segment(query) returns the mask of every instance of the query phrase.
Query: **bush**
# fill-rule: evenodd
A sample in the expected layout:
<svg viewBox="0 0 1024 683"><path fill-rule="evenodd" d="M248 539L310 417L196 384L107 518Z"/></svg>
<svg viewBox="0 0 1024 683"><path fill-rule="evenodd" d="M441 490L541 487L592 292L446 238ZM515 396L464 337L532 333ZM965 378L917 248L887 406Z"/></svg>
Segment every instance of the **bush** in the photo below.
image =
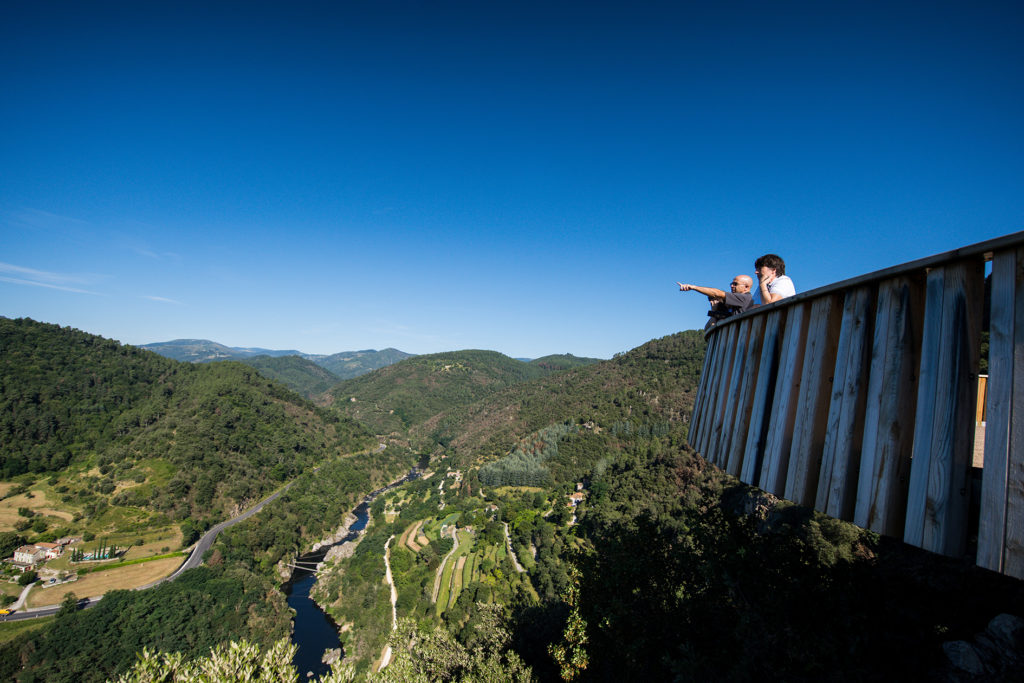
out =
<svg viewBox="0 0 1024 683"><path fill-rule="evenodd" d="M22 573L18 579L17 583L22 586L26 586L36 581L39 575L34 571L27 571Z"/></svg>

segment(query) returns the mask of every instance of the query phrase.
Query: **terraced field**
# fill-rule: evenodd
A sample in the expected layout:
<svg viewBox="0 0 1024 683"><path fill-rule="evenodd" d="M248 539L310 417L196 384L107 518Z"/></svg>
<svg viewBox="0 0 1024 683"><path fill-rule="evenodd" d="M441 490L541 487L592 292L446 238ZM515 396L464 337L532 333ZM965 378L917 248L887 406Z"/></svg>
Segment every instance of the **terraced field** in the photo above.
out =
<svg viewBox="0 0 1024 683"><path fill-rule="evenodd" d="M441 572L440 585L436 600L436 612L439 617L457 598L462 586L460 568L461 570L460 560L464 564L466 555L471 552L473 541L472 534L467 531L457 531L458 537L458 546L455 550L447 559L439 570Z"/></svg>

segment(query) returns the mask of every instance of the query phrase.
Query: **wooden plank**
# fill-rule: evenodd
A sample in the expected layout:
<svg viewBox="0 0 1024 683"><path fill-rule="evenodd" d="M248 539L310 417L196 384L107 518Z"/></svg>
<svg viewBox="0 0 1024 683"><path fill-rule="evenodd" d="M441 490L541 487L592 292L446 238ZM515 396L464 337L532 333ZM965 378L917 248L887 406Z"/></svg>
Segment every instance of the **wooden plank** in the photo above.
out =
<svg viewBox="0 0 1024 683"><path fill-rule="evenodd" d="M747 359L739 387L736 415L732 430L733 435L728 447L726 471L740 478L743 468L743 460L750 423L751 416L765 326L766 316L752 317L746 352Z"/></svg>
<svg viewBox="0 0 1024 683"><path fill-rule="evenodd" d="M907 483L913 439L913 423L917 392L917 377L923 303L923 285L918 278L902 276L880 284L865 411L864 429L854 517L854 523L875 532L898 537L902 535L905 520Z"/></svg>
<svg viewBox="0 0 1024 683"><path fill-rule="evenodd" d="M995 571L1003 572L1006 533L1013 397L1024 387L1014 386L1015 371L1016 303L1024 300L1020 265L1024 260L1024 249L1018 248L993 254L992 273L989 360L989 376L992 380L987 392L987 408L977 556L976 561L979 566Z"/></svg>
<svg viewBox="0 0 1024 683"><path fill-rule="evenodd" d="M1007 490L1006 526L1003 573L1024 580L1024 256L1019 251L1013 288L1015 293L1014 302L1013 370L1012 379L1008 377L1003 381L1012 381L1009 440L1009 460Z"/></svg>
<svg viewBox="0 0 1024 683"><path fill-rule="evenodd" d="M718 378L717 387L713 405L714 412L712 416L713 420L707 447L710 457L705 456L717 466L722 467L723 465L719 444L721 438L726 407L730 400L729 392L733 362L739 340L739 325L729 325L726 331L726 344L723 349L722 368Z"/></svg>
<svg viewBox="0 0 1024 683"><path fill-rule="evenodd" d="M703 453L702 445L706 437L706 426L708 422L708 412L715 374L720 360L719 351L721 346L724 342L724 331L718 331L713 335L711 344L706 353L709 360L706 385L703 390L703 398L698 422L694 426L697 432L693 445L698 452Z"/></svg>
<svg viewBox="0 0 1024 683"><path fill-rule="evenodd" d="M714 351L719 335L714 333L707 340L702 370L694 403L694 407L691 417L687 435L687 442L696 449L695 443L699 435L699 423L702 416L702 408L706 400L706 391L709 379L710 371L714 356Z"/></svg>
<svg viewBox="0 0 1024 683"><path fill-rule="evenodd" d="M946 270L942 265L931 270L927 275L924 324L922 332L921 359L915 420L915 443L912 454L910 482L908 492L908 509L904 533L905 542L922 548L924 521L928 484L931 437L934 426L935 394L939 389L941 373L938 366L938 358L943 342L943 325L945 277Z"/></svg>
<svg viewBox="0 0 1024 683"><path fill-rule="evenodd" d="M786 479L785 498L806 506L813 506L816 498L835 364L842 312L842 297L834 294L815 299L811 305L796 410L792 442Z"/></svg>
<svg viewBox="0 0 1024 683"><path fill-rule="evenodd" d="M788 461L792 439L808 323L807 305L790 307L781 348L778 374L774 393L761 477L760 488L782 498L785 493L785 479L788 469Z"/></svg>
<svg viewBox="0 0 1024 683"><path fill-rule="evenodd" d="M938 553L960 557L966 549L969 494L968 477L972 459L985 266L980 258L935 268L928 275L924 333L913 452L904 542Z"/></svg>
<svg viewBox="0 0 1024 683"><path fill-rule="evenodd" d="M728 469L729 450L731 441L735 438L734 427L740 396L740 389L746 366L749 360L749 347L751 319L747 318L738 325L737 337L726 398L724 402L723 418L719 426L716 430L716 439L715 450L717 454L716 462L722 469Z"/></svg>
<svg viewBox="0 0 1024 683"><path fill-rule="evenodd" d="M720 394L720 386L725 369L726 357L730 343L729 337L733 330L734 326L729 326L717 333L722 337L715 351L714 364L708 388L708 401L704 410L705 414L701 424L701 436L699 442L699 450L704 457L710 461L714 455L709 451L711 444L711 437L716 419L717 405Z"/></svg>
<svg viewBox="0 0 1024 683"><path fill-rule="evenodd" d="M759 486L763 464L763 459L777 375L782 328L786 319L787 309L775 309L765 316L765 329L758 366L756 384L751 400L752 407L740 478L744 482L751 485Z"/></svg>
<svg viewBox="0 0 1024 683"><path fill-rule="evenodd" d="M853 519L857 481L860 465L860 453L864 429L864 412L867 392L875 293L873 287L868 286L849 291L845 300L837 353L836 372L833 383L815 508L831 516L849 521Z"/></svg>

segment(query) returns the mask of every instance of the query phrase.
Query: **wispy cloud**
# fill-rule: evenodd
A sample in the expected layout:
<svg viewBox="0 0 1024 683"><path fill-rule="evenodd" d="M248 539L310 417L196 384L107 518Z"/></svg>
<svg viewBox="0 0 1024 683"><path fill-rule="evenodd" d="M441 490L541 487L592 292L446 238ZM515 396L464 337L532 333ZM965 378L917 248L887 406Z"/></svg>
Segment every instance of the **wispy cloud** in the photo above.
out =
<svg viewBox="0 0 1024 683"><path fill-rule="evenodd" d="M182 302L172 299L164 297L146 295L142 295L141 298L156 302L165 303L176 305L183 305Z"/></svg>
<svg viewBox="0 0 1024 683"><path fill-rule="evenodd" d="M9 220L17 227L39 230L64 232L72 229L78 231L92 226L87 221L36 209L28 208L9 213Z"/></svg>
<svg viewBox="0 0 1024 683"><path fill-rule="evenodd" d="M163 261L167 260L172 261L180 260L181 255L175 252L161 250L154 248L150 242L143 236L154 235L160 235L166 232L158 226L139 221L131 220L123 225L112 235L119 246L146 258Z"/></svg>
<svg viewBox="0 0 1024 683"><path fill-rule="evenodd" d="M0 276L0 281L16 284L40 287L82 294L98 295L100 293L76 288L40 282Z"/></svg>
<svg viewBox="0 0 1024 683"><path fill-rule="evenodd" d="M48 272L0 262L0 272L7 275L0 275L0 281L23 285L47 288L76 293L99 295L99 293L71 285L86 285L90 283L90 278L80 275Z"/></svg>

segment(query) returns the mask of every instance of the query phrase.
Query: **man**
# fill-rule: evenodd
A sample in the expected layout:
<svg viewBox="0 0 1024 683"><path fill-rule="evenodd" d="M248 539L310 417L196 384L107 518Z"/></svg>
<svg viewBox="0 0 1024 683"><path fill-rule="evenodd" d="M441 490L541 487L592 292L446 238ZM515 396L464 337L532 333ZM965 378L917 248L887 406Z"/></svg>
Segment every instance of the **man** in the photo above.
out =
<svg viewBox="0 0 1024 683"><path fill-rule="evenodd" d="M741 274L734 277L730 285L729 294L717 288L705 287L677 282L681 291L696 291L706 296L711 304L711 310L707 313L711 318L706 327L712 326L715 322L749 309L752 305L752 298L750 292L754 281L749 276Z"/></svg>
<svg viewBox="0 0 1024 683"><path fill-rule="evenodd" d="M795 295L795 287L791 279L785 275L785 261L776 254L767 254L755 260L755 269L759 282L759 286L754 296L754 305L767 304Z"/></svg>

